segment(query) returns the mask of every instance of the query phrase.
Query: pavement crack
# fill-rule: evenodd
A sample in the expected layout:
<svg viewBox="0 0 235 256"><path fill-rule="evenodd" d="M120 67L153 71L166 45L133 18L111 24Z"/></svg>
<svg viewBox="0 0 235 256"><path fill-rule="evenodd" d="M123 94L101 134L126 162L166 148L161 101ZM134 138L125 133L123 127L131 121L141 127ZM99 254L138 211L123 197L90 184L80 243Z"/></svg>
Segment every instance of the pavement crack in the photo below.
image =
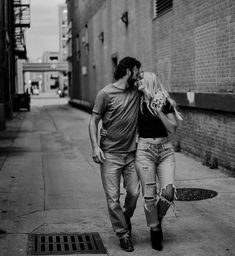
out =
<svg viewBox="0 0 235 256"><path fill-rule="evenodd" d="M31 231L30 234L34 233L36 230L44 226L45 226L49 225L46 223L44 223L40 225Z"/></svg>
<svg viewBox="0 0 235 256"><path fill-rule="evenodd" d="M46 206L46 185L45 170L44 156L43 153L41 157L42 165L42 171L43 187L43 209L45 212Z"/></svg>
<svg viewBox="0 0 235 256"><path fill-rule="evenodd" d="M41 212L43 210L35 210L37 211L33 211L25 214L15 216L18 218L24 217L35 213Z"/></svg>
<svg viewBox="0 0 235 256"><path fill-rule="evenodd" d="M28 235L28 233L19 233L7 232L7 233L3 235Z"/></svg>

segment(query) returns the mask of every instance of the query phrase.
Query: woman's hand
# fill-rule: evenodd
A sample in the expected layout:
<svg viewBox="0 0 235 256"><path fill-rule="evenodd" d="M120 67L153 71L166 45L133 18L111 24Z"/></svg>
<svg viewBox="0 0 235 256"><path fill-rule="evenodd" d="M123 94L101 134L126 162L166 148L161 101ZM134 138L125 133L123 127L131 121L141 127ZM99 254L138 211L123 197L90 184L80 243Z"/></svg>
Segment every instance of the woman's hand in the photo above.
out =
<svg viewBox="0 0 235 256"><path fill-rule="evenodd" d="M100 130L100 136L106 137L107 135L107 130L106 130L102 127Z"/></svg>
<svg viewBox="0 0 235 256"><path fill-rule="evenodd" d="M151 108L157 111L158 113L161 112L163 107L166 103L166 98L165 94L161 91L159 90L154 96L154 97L151 102Z"/></svg>

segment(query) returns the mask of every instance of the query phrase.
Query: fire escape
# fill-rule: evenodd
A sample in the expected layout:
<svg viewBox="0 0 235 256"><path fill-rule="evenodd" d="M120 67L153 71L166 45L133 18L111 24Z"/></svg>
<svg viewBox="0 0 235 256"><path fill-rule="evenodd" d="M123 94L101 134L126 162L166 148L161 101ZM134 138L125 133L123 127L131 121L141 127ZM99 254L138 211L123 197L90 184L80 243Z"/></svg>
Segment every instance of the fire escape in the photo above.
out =
<svg viewBox="0 0 235 256"><path fill-rule="evenodd" d="M27 59L27 53L25 39L25 30L30 27L30 0L14 0L14 18L15 22L14 27L15 49L15 56L18 56L19 59Z"/></svg>

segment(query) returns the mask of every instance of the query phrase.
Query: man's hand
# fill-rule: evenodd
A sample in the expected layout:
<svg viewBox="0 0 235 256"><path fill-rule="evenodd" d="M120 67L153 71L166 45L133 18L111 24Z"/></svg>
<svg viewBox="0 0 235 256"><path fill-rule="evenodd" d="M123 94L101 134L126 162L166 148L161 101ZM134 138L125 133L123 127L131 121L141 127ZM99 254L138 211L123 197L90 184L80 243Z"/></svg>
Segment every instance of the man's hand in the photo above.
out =
<svg viewBox="0 0 235 256"><path fill-rule="evenodd" d="M100 147L96 146L93 150L92 157L94 162L98 164L103 164L103 163L105 159L104 154Z"/></svg>
<svg viewBox="0 0 235 256"><path fill-rule="evenodd" d="M100 147L99 148L97 139L98 129L98 124L101 119L101 115L93 112L90 119L89 126L89 133L91 141L92 147L92 157L94 162L98 164L102 164L104 160L105 159L104 154Z"/></svg>

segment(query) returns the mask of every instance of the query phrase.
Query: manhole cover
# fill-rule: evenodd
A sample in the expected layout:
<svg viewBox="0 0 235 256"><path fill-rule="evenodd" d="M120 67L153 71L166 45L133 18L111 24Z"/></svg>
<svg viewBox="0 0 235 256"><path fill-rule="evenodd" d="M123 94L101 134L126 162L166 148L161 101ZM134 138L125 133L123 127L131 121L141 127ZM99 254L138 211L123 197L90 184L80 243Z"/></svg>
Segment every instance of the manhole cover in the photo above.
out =
<svg viewBox="0 0 235 256"><path fill-rule="evenodd" d="M177 201L189 201L202 200L211 198L215 197L218 193L215 191L206 189L196 188L177 188Z"/></svg>
<svg viewBox="0 0 235 256"><path fill-rule="evenodd" d="M29 234L29 252L33 255L50 255L71 254L77 253L82 254L105 254L106 250L102 242L102 240L99 233L83 233L63 234L65 233L59 234Z"/></svg>

